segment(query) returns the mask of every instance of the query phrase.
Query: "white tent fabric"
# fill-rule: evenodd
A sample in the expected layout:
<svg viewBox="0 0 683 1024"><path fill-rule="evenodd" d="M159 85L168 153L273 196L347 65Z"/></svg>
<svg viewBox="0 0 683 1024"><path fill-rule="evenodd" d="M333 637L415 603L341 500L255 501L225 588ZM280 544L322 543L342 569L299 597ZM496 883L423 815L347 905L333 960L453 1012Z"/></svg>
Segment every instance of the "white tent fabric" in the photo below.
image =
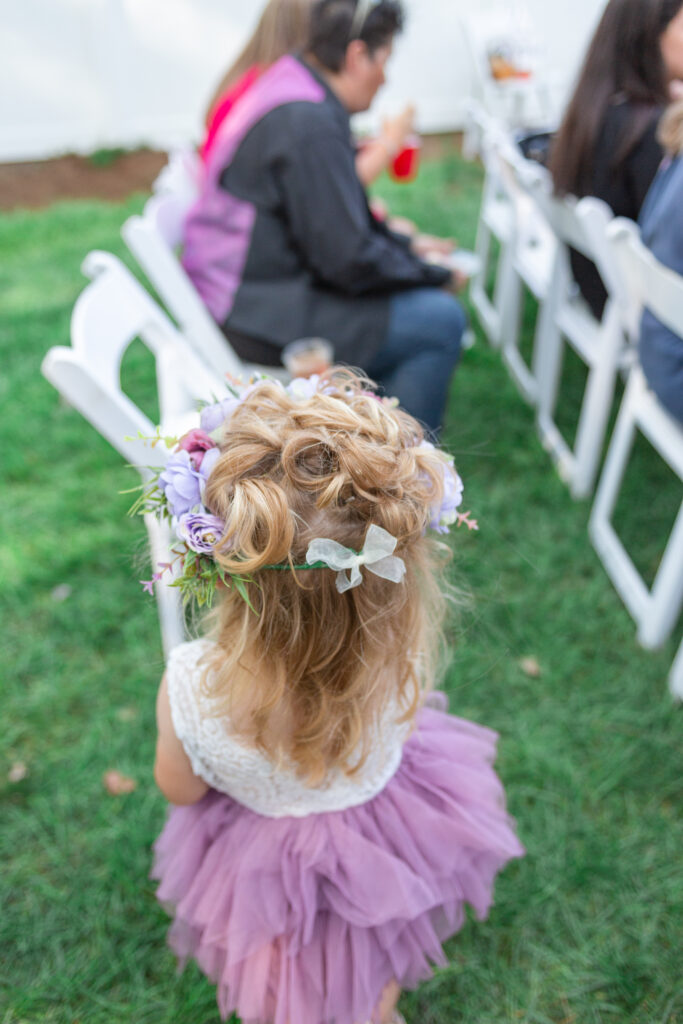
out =
<svg viewBox="0 0 683 1024"><path fill-rule="evenodd" d="M202 112L217 80L252 28L261 6L228 0L24 0L4 6L2 14L3 59L0 63L0 161L40 158L68 151L91 151L99 147L148 145L165 148L198 139ZM455 130L463 125L464 103L473 90L474 76L459 20L474 8L470 0L405 0L409 21L390 68L390 82L380 95L373 116L360 122L370 128L382 114L397 110L410 98L417 103L421 131ZM559 82L570 82L605 0L515 0L477 0L477 13L520 7L533 29L534 43Z"/></svg>

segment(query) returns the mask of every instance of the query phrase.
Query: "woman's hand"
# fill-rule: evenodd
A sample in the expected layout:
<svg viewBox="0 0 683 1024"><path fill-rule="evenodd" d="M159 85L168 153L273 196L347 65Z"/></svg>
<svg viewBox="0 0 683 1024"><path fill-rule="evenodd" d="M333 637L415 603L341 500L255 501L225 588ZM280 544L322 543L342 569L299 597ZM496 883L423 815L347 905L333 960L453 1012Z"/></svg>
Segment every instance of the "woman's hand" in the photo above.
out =
<svg viewBox="0 0 683 1024"><path fill-rule="evenodd" d="M393 118L387 118L383 121L380 139L386 147L389 157L393 159L404 147L406 139L414 130L415 108L412 104L408 104L400 114Z"/></svg>
<svg viewBox="0 0 683 1024"><path fill-rule="evenodd" d="M420 233L413 238L411 244L414 253L422 259L432 260L436 260L437 257L450 255L456 247L456 243L451 239L445 239L425 233Z"/></svg>

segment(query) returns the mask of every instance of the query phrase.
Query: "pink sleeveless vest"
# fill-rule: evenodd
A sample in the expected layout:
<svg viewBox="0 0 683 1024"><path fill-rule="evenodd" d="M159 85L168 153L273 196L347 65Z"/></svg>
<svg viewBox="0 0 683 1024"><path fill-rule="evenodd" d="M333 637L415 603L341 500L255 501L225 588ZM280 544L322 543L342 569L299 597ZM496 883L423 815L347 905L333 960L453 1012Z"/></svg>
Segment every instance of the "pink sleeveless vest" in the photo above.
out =
<svg viewBox="0 0 683 1024"><path fill-rule="evenodd" d="M182 262L185 269L215 320L221 325L230 314L247 259L256 212L253 203L234 197L220 187L219 180L249 130L273 109L291 102L322 102L325 95L323 88L300 62L290 56L284 56L265 72L240 99L221 126L206 167L206 176L199 199L189 212L186 222Z"/></svg>

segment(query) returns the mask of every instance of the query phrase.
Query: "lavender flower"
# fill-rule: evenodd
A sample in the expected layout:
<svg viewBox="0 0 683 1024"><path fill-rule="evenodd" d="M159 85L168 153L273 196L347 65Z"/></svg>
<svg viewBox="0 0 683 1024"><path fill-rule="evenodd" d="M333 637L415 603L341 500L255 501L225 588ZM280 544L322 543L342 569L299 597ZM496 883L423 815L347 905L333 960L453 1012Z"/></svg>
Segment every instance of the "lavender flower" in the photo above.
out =
<svg viewBox="0 0 683 1024"><path fill-rule="evenodd" d="M442 468L444 489L441 502L431 506L429 528L440 534L445 534L449 532L449 527L458 520L457 510L462 501L464 487L461 479L454 467L452 458L439 450L429 441L423 441L419 446L420 450L434 451L440 458Z"/></svg>
<svg viewBox="0 0 683 1024"><path fill-rule="evenodd" d="M221 454L219 449L216 447L207 451L198 469L200 480L199 479L201 501L204 502L204 496L207 481Z"/></svg>
<svg viewBox="0 0 683 1024"><path fill-rule="evenodd" d="M461 479L450 462L444 462L443 470L444 476L444 493L440 505L432 507L431 514L430 528L441 534L448 533L448 527L457 521L458 515L457 510L462 501L464 487Z"/></svg>
<svg viewBox="0 0 683 1024"><path fill-rule="evenodd" d="M181 516L176 526L177 536L186 543L191 550L201 554L212 554L215 546L220 540L225 530L225 525L221 519L212 515L191 513Z"/></svg>
<svg viewBox="0 0 683 1024"><path fill-rule="evenodd" d="M189 453L183 449L171 455L164 470L159 477L159 488L164 492L169 510L172 516L178 517L190 511L201 503L200 480L200 472L194 469ZM210 449L217 452L219 449Z"/></svg>
<svg viewBox="0 0 683 1024"><path fill-rule="evenodd" d="M218 403L204 407L201 411L200 418L200 422L201 430L209 434L221 427L227 419L229 419L242 400L244 395L238 396L230 396Z"/></svg>

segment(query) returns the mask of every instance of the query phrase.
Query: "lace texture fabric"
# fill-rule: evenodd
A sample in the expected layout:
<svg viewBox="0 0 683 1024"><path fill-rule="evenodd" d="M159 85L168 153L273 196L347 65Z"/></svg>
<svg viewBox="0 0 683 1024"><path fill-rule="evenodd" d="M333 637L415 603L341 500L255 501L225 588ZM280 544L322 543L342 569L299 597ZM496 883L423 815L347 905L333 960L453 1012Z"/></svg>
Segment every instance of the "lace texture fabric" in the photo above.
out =
<svg viewBox="0 0 683 1024"><path fill-rule="evenodd" d="M238 737L230 733L229 723L213 714L211 703L200 691L204 669L198 662L212 647L212 641L200 639L179 645L171 652L167 668L168 691L174 728L190 760L194 772L216 790L223 792L256 813L270 817L303 817L310 814L342 810L365 803L380 793L399 768L403 744L410 732L411 723L397 724L398 710L395 704L389 707L377 731L376 741L361 771L351 779L339 771L330 772L323 784L313 788L298 778L293 767L274 763L264 754L240 741Z"/></svg>

